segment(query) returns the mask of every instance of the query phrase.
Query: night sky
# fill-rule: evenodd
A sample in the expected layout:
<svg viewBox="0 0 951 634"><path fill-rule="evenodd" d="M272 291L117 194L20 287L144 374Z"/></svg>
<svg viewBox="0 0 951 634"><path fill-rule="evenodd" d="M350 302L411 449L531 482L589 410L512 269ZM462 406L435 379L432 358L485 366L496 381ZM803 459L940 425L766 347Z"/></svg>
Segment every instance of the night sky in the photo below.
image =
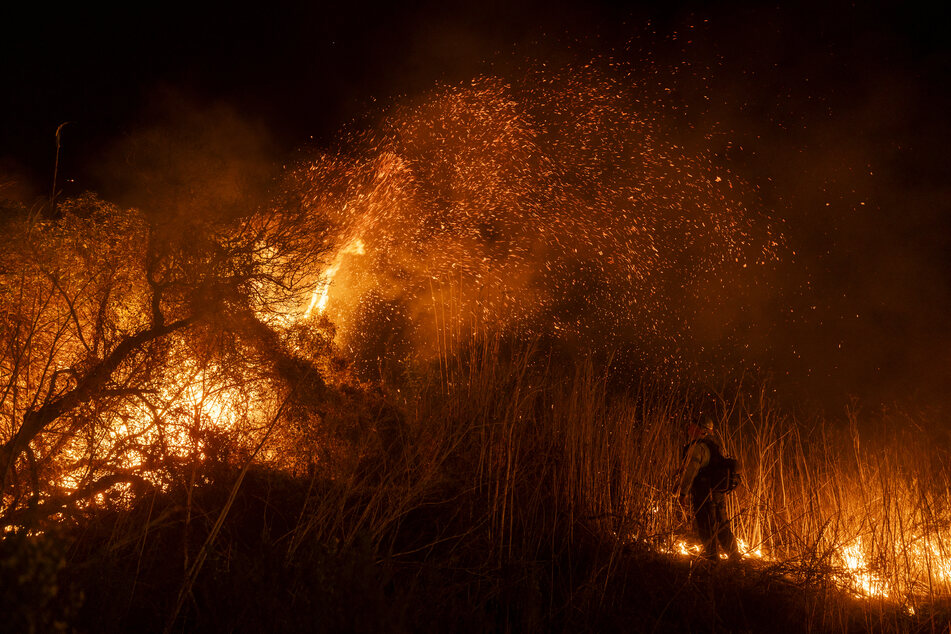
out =
<svg viewBox="0 0 951 634"><path fill-rule="evenodd" d="M516 74L528 63L566 64L606 55L670 70L676 99L692 106L688 125L700 128L715 121L732 132L712 153L753 186L764 204L780 218L792 252L781 273L790 280L776 310L787 315L775 347L773 373L793 393L828 404L855 394L870 401L897 399L939 404L951 384L951 172L948 166L951 48L948 44L949 11L913 4L823 3L782 6L747 3L689 3L528 2L418 3L311 3L279 1L241 8L224 4L132 3L116 9L69 4L5 10L0 66L3 95L0 122L0 193L27 203L48 196L54 159L54 131L66 121L59 179L65 195L91 190L133 205L137 155L131 148L144 131L165 125L191 131L209 119L188 119L181 111L199 111L251 133L221 151L254 154L255 162L275 170L314 149L334 145L341 127L367 125L391 104L426 91L438 83L459 84L482 74ZM684 67L699 69L705 81L692 84Z"/></svg>

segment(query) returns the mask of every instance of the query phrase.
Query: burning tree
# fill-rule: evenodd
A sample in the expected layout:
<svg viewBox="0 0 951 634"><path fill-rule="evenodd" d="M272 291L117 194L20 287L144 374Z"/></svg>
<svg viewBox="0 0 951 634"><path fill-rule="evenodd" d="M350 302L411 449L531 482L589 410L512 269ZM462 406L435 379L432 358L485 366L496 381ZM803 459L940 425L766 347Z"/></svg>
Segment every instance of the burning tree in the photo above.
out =
<svg viewBox="0 0 951 634"><path fill-rule="evenodd" d="M29 527L55 514L72 512L136 488L167 485L175 466L190 459L223 458L261 431L261 421L287 390L289 348L276 329L291 307L300 304L305 276L321 253L321 229L297 214L267 210L228 220L175 216L163 221L86 196L63 204L56 219L21 218L9 222L0 262L0 324L2 383L0 391L4 526Z"/></svg>

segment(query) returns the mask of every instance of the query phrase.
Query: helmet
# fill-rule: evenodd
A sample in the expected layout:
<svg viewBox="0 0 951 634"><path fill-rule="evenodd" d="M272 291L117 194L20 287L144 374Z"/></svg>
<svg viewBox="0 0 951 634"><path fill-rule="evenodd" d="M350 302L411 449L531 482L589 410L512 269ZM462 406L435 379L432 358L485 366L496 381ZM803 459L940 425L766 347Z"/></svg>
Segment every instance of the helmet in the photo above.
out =
<svg viewBox="0 0 951 634"><path fill-rule="evenodd" d="M687 432L688 436L691 441L695 440L712 433L714 429L714 422L712 416L704 414L698 422L691 421L687 423Z"/></svg>

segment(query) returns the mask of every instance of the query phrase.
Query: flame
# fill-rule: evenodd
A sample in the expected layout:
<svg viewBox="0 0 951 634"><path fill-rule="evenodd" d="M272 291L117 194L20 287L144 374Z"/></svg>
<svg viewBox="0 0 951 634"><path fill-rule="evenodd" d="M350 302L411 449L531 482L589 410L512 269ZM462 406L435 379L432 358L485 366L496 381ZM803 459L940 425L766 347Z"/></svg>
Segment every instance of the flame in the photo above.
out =
<svg viewBox="0 0 951 634"><path fill-rule="evenodd" d="M253 422L264 416L269 398L267 388L248 379L239 387L221 379L221 369L213 365L202 366L192 359L182 365L171 381L158 388L147 404L140 399L128 402L109 425L105 425L94 439L76 434L63 449L63 468L55 483L59 489L70 492L76 491L86 483L91 474L88 463L90 454L103 456L126 471L133 471L140 474L156 486L163 487L162 476L147 467L148 455L154 448L160 447L167 457L185 458L193 457L201 462L209 457L203 434L210 429L239 436L241 423ZM95 450L91 451L89 442L95 443Z"/></svg>
<svg viewBox="0 0 951 634"><path fill-rule="evenodd" d="M889 598L889 592L887 583L872 571L866 557L861 538L856 538L853 542L843 547L839 555L846 569L841 579L855 589L857 596Z"/></svg>
<svg viewBox="0 0 951 634"><path fill-rule="evenodd" d="M338 252L331 266L326 269L321 276L321 281L314 290L309 304L304 314L305 319L309 318L316 307L317 314L324 314L329 298L329 292L334 279L342 265L346 255L365 255L365 243L359 238L355 238Z"/></svg>
<svg viewBox="0 0 951 634"><path fill-rule="evenodd" d="M894 595L894 589L890 587L889 583L873 570L868 558L861 538L857 538L835 552L842 569L834 576L840 586L851 591L858 598L879 598L888 599ZM951 573L951 562L940 554L940 546L928 540L924 546L918 548L917 555L912 557L912 564L922 565L927 560L935 578L945 580ZM684 538L677 538L670 549L661 545L658 549L660 553L682 557L699 557L702 553L702 546L695 541ZM751 548L743 538L737 538L738 546L743 560L774 561L758 546ZM914 615L914 607L908 607L909 613ZM726 559L727 555L720 553L720 559Z"/></svg>
<svg viewBox="0 0 951 634"><path fill-rule="evenodd" d="M699 543L682 538L680 538L675 541L672 549L668 549L660 548L661 552L683 556L698 556L702 553L702 549ZM768 559L759 545L751 550L743 539L738 539L737 542L739 550L743 559L755 559L764 560ZM728 558L727 554L721 553L719 558L724 559Z"/></svg>
<svg viewBox="0 0 951 634"><path fill-rule="evenodd" d="M749 559L768 560L768 558L763 551L761 545L757 545L756 547L751 549L746 542L742 538L738 538L737 541L739 549L744 559Z"/></svg>

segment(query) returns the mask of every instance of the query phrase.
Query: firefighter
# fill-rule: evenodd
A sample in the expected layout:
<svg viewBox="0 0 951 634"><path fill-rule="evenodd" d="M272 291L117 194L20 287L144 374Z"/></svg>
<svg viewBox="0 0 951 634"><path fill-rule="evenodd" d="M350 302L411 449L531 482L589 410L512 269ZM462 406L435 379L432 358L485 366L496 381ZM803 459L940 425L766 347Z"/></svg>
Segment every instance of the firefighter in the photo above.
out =
<svg viewBox="0 0 951 634"><path fill-rule="evenodd" d="M692 422L687 425L688 442L684 447L684 458L677 497L683 508L687 508L687 497L689 492L697 530L702 544L702 556L715 563L718 559L718 543L732 561L740 560L740 555L726 510L724 496L729 487L725 482L732 476L723 465L727 462L713 436L713 419L707 415L700 424Z"/></svg>

